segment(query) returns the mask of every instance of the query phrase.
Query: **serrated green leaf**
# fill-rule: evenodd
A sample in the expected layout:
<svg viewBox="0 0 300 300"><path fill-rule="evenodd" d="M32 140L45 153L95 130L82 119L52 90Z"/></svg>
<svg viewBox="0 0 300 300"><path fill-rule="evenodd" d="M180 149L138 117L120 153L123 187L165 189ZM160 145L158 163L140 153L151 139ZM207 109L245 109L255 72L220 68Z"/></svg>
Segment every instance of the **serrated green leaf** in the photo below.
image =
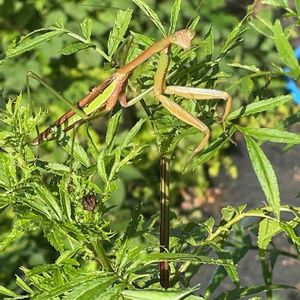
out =
<svg viewBox="0 0 300 300"><path fill-rule="evenodd" d="M168 33L169 35L175 32L179 13L180 11L181 4L181 0L175 0L172 7L171 12L170 23L170 27Z"/></svg>
<svg viewBox="0 0 300 300"><path fill-rule="evenodd" d="M288 236L293 242L293 243L299 247L300 247L300 238L296 233L293 227L290 225L286 223L281 222L280 225L280 226Z"/></svg>
<svg viewBox="0 0 300 300"><path fill-rule="evenodd" d="M19 295L12 291L8 289L1 285L0 286L0 294L12 297L18 297Z"/></svg>
<svg viewBox="0 0 300 300"><path fill-rule="evenodd" d="M251 128L247 127L242 129L246 134L258 139L262 141L268 141L278 143L295 144L299 144L300 142L300 135L298 134L280 130L276 129L262 128Z"/></svg>
<svg viewBox="0 0 300 300"><path fill-rule="evenodd" d="M273 109L288 102L292 100L292 96L290 95L283 95L285 96L280 96L259 101L242 107L230 113L227 119L228 121L231 120L235 119L239 117L246 116Z"/></svg>
<svg viewBox="0 0 300 300"><path fill-rule="evenodd" d="M276 176L273 168L270 162L256 142L250 137L242 131L246 140L247 148L252 165L252 166L260 184L266 197L268 203L272 209L278 219L280 214L279 208L280 210L280 201L279 190Z"/></svg>
<svg viewBox="0 0 300 300"><path fill-rule="evenodd" d="M114 276L109 278L104 281L100 281L99 279L92 280L83 284L81 284L76 287L69 293L65 296L62 298L65 300L72 300L99 299L104 299L100 297L105 293L106 289L110 289L115 280Z"/></svg>
<svg viewBox="0 0 300 300"><path fill-rule="evenodd" d="M189 296L195 289L186 290L180 291L170 291L156 290L152 289L154 290L124 290L122 293L123 297L128 300L151 300L155 299L164 300L179 300L183 299L188 300L204 300L204 298L202 297L195 296L193 295Z"/></svg>
<svg viewBox="0 0 300 300"><path fill-rule="evenodd" d="M113 115L109 121L107 128L106 135L106 146L109 147L113 140L114 140L116 132L117 129L120 121L122 111L121 110L119 111Z"/></svg>
<svg viewBox="0 0 300 300"><path fill-rule="evenodd" d="M205 38L203 43L204 45L204 52L206 56L212 55L214 52L214 38L212 28L211 26Z"/></svg>
<svg viewBox="0 0 300 300"><path fill-rule="evenodd" d="M195 29L198 24L200 20L200 16L196 16L198 17L195 17L188 28L193 29Z"/></svg>
<svg viewBox="0 0 300 300"><path fill-rule="evenodd" d="M33 294L34 293L32 289L17 275L16 276L16 284L22 289L30 294Z"/></svg>
<svg viewBox="0 0 300 300"><path fill-rule="evenodd" d="M56 287L35 297L36 300L45 300L54 299L54 297L57 297L66 293L69 291L79 289L86 284L89 285L90 282L94 283L95 281L99 285L104 284L107 282L111 283L116 279L115 276L110 275L102 272L93 272L93 274L87 274L80 276L78 276L70 281L61 286ZM85 299L92 299L90 298L82 298ZM71 298L67 298L65 299L69 299Z"/></svg>
<svg viewBox="0 0 300 300"><path fill-rule="evenodd" d="M105 152L103 150L98 157L97 161L97 165L98 173L101 179L106 183L107 183L108 179L107 175L106 168L104 160L105 156Z"/></svg>
<svg viewBox="0 0 300 300"><path fill-rule="evenodd" d="M36 190L38 199L42 201L44 205L50 209L52 213L52 215L56 217L57 219L61 221L63 218L61 210L58 204L56 199L49 190L45 187L41 185L36 185Z"/></svg>
<svg viewBox="0 0 300 300"><path fill-rule="evenodd" d="M230 65L228 66L239 68L245 69L256 73L256 72L260 72L261 71L258 67L253 65L249 66L250 65L244 65L237 63L232 63L227 65Z"/></svg>
<svg viewBox="0 0 300 300"><path fill-rule="evenodd" d="M160 31L163 35L164 36L166 36L166 33L164 28L157 14L142 0L133 0L134 3L145 13Z"/></svg>
<svg viewBox="0 0 300 300"><path fill-rule="evenodd" d="M282 231L280 224L278 221L266 218L259 223L258 238L257 244L260 249L266 250L268 246L272 239L272 237Z"/></svg>
<svg viewBox="0 0 300 300"><path fill-rule="evenodd" d="M276 6L283 7L287 7L288 5L286 0L261 0L261 3L264 4Z"/></svg>
<svg viewBox="0 0 300 300"><path fill-rule="evenodd" d="M200 157L193 160L191 167L192 169L198 166L203 164L213 158L222 148L230 139L236 130L234 127L231 127L228 134L225 135L225 134L220 137L216 140L211 143L210 144L204 151L200 153Z"/></svg>
<svg viewBox="0 0 300 300"><path fill-rule="evenodd" d="M54 29L46 33L40 35L36 37L29 40L30 39L22 39L16 46L12 48L7 50L5 54L5 58L4 60L15 57L22 54L23 53L34 49L41 45L43 43L61 35L65 32L63 29Z"/></svg>
<svg viewBox="0 0 300 300"><path fill-rule="evenodd" d="M68 166L58 163L52 162L48 162L46 166L46 168L54 171L59 171L61 173L65 173L70 172L70 168Z"/></svg>
<svg viewBox="0 0 300 300"><path fill-rule="evenodd" d="M92 40L90 39L92 30L92 20L89 18L85 18L81 24L80 24L83 35L87 41L88 41Z"/></svg>
<svg viewBox="0 0 300 300"><path fill-rule="evenodd" d="M62 49L61 52L64 55L70 55L80 51L81 50L96 46L92 43L85 43L79 42L67 46Z"/></svg>
<svg viewBox="0 0 300 300"><path fill-rule="evenodd" d="M149 47L150 46L154 43L152 39L151 39L145 35L131 31L130 32L131 34L135 40L136 43L145 47Z"/></svg>
<svg viewBox="0 0 300 300"><path fill-rule="evenodd" d="M115 52L122 41L125 34L129 25L132 16L132 12L131 8L126 10L119 10L116 17L113 29L110 32L107 46L108 50L108 55L111 57Z"/></svg>
<svg viewBox="0 0 300 300"><path fill-rule="evenodd" d="M86 167L89 167L91 164L88 156L86 152L80 144L75 140L74 144L72 140L72 139L63 132L62 131L58 131L58 136L57 138L58 144L62 146L70 155L72 154L77 161L78 161ZM72 149L73 146L73 151Z"/></svg>
<svg viewBox="0 0 300 300"><path fill-rule="evenodd" d="M226 40L221 50L221 52L223 55L227 53L232 49L237 46L237 45L241 40L241 36L246 30L247 29L242 29L242 22L238 23L228 35Z"/></svg>
<svg viewBox="0 0 300 300"><path fill-rule="evenodd" d="M282 28L281 24L279 20L276 20L274 26L273 25L274 42L277 50L283 62L289 67L293 70L294 70L299 74L300 70L299 65L297 58L296 58L292 47L288 40L286 35Z"/></svg>
<svg viewBox="0 0 300 300"><path fill-rule="evenodd" d="M205 256L192 254L184 253L151 253L149 254L143 254L142 256L144 264L148 264L161 261L163 260L174 261L189 261L197 263L205 264L209 264L224 265L233 266L232 261L229 259L213 259L209 257Z"/></svg>
<svg viewBox="0 0 300 300"><path fill-rule="evenodd" d="M300 15L300 0L295 0L295 4L298 16Z"/></svg>
<svg viewBox="0 0 300 300"><path fill-rule="evenodd" d="M128 133L125 137L121 145L122 149L123 147L127 147L133 138L134 138L141 128L145 121L145 119L140 119L135 125Z"/></svg>
<svg viewBox="0 0 300 300"><path fill-rule="evenodd" d="M248 77L243 78L240 83L240 93L242 98L248 99L251 94L252 91L254 87L254 84L251 78L247 76Z"/></svg>
<svg viewBox="0 0 300 300"><path fill-rule="evenodd" d="M217 300L222 300L226 299L235 300L239 300L243 298L244 297L263 292L279 289L294 289L294 287L286 285L265 285L263 286L251 286L240 288L235 289L228 292L223 293L214 299Z"/></svg>

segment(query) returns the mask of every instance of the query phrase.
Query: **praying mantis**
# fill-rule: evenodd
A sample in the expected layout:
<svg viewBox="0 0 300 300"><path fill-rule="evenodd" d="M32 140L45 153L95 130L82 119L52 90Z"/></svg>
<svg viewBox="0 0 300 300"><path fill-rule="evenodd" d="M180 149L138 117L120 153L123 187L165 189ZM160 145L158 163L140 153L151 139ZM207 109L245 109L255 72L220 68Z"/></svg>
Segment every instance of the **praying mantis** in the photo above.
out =
<svg viewBox="0 0 300 300"><path fill-rule="evenodd" d="M190 48L196 32L192 29L182 29L156 42L133 60L117 70L114 74L95 87L83 98L75 105L55 93L71 108L32 141L32 145L38 145L47 140L53 138L53 127L59 128L65 132L77 126L94 117L97 112L106 113L111 111L118 101L125 108L130 106L126 97L126 88L129 76L137 67L155 54L160 53L157 70L154 77L154 84L153 86L154 96L173 116L194 127L204 133L204 137L195 148L188 159L188 162L207 145L210 135L210 130L205 124L188 112L175 102L169 99L168 95L175 95L194 100L200 100L221 99L226 102L225 107L221 121L224 128L224 123L231 109L232 98L227 92L218 90L180 86L166 86L166 78L170 62L169 53L171 45L176 45L185 50ZM29 71L28 76L37 79L37 75Z"/></svg>
<svg viewBox="0 0 300 300"><path fill-rule="evenodd" d="M115 106L119 102L122 107L127 107L131 106L126 97L126 88L130 74L141 64L156 54L160 53L157 70L154 76L153 93L155 98L159 102L174 116L184 122L194 127L203 133L204 137L195 148L187 160L189 161L207 145L210 137L210 130L204 123L185 110L178 104L170 99L167 95L174 95L195 100L223 99L226 103L221 120L223 127L231 108L232 100L231 96L225 91L192 87L178 86L168 86L166 83L166 77L169 69L170 59L169 53L171 45L176 45L185 50L190 48L195 35L195 31L191 29L182 29L170 35L155 43L130 62L120 68L112 75L94 88L83 98L75 105L71 103L52 90L56 95L71 108L51 125L36 137L32 142L33 145L40 145L42 142L53 138L53 127L59 128L65 132L97 116L97 113L109 113ZM161 235L160 242L161 252L167 251L169 247L169 198L168 177L169 161L163 157L161 160ZM161 261L160 266L161 285L165 288L168 288L169 282L169 267L167 261ZM31 72L27 76L38 79L37 75Z"/></svg>

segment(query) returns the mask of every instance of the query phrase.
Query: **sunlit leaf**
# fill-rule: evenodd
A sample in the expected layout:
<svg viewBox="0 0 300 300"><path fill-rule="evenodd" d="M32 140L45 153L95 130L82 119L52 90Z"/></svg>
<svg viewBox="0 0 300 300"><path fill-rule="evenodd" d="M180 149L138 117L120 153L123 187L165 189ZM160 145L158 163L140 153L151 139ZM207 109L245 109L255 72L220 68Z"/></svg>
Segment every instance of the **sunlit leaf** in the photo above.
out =
<svg viewBox="0 0 300 300"><path fill-rule="evenodd" d="M279 218L280 198L279 194L279 190L276 176L273 168L270 162L264 153L255 141L250 137L244 134L250 159L251 159L252 166L265 195L268 203L271 207L275 215Z"/></svg>

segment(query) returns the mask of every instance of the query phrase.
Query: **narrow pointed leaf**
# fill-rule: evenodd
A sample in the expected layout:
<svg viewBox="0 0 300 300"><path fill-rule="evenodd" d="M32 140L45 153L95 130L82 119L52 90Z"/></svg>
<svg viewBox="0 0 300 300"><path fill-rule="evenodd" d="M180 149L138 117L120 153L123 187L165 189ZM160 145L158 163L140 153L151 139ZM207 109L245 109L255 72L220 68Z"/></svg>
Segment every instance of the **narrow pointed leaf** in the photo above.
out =
<svg viewBox="0 0 300 300"><path fill-rule="evenodd" d="M167 33L171 34L175 32L179 13L180 11L181 4L181 0L175 0L172 7L171 12L170 25L169 32Z"/></svg>
<svg viewBox="0 0 300 300"><path fill-rule="evenodd" d="M276 20L275 24L273 28L274 38L274 42L277 50L282 60L286 65L292 69L297 71L300 72L299 65L297 58L295 57L293 49L287 38L286 34L283 30L281 24L279 20Z"/></svg>
<svg viewBox="0 0 300 300"><path fill-rule="evenodd" d="M276 129L262 128L243 128L243 132L262 141L268 141L278 143L295 144L299 144L300 142L300 135L298 134L280 130Z"/></svg>
<svg viewBox="0 0 300 300"><path fill-rule="evenodd" d="M138 121L133 128L129 131L124 140L122 143L121 147L126 147L136 135L138 133L145 121L145 119L142 119Z"/></svg>
<svg viewBox="0 0 300 300"><path fill-rule="evenodd" d="M166 36L166 33L164 28L157 14L142 0L133 0L134 3L145 13L158 28L163 35L164 36Z"/></svg>
<svg viewBox="0 0 300 300"><path fill-rule="evenodd" d="M282 230L278 221L270 219L264 218L259 224L258 239L257 243L259 248L264 250L267 249L268 246L271 241L273 236L277 234Z"/></svg>
<svg viewBox="0 0 300 300"><path fill-rule="evenodd" d="M271 110L292 100L292 96L290 95L283 95L285 96L280 96L259 101L259 102L252 103L248 105L242 107L230 113L227 119L227 120L231 120L235 119L239 117L246 116L262 112Z"/></svg>
<svg viewBox="0 0 300 300"><path fill-rule="evenodd" d="M1 285L0 286L0 296L1 294L3 295L13 297L18 297L19 295L8 289Z"/></svg>
<svg viewBox="0 0 300 300"><path fill-rule="evenodd" d="M260 184L266 197L268 203L271 207L275 215L279 218L280 201L279 190L276 176L272 166L270 162L264 153L255 141L244 133L245 141L246 139L247 148L252 165L252 166Z"/></svg>
<svg viewBox="0 0 300 300"><path fill-rule="evenodd" d="M109 147L113 140L115 136L116 132L117 129L120 121L122 111L121 110L119 111L113 115L109 122L107 127L106 138L106 146Z"/></svg>
<svg viewBox="0 0 300 300"><path fill-rule="evenodd" d="M59 36L65 32L63 29L54 29L46 33L40 35L31 39L25 39L21 40L19 44L18 44L14 47L5 52L5 59L12 58L17 56L23 53L34 49L41 45L41 44L54 38Z"/></svg>
<svg viewBox="0 0 300 300"><path fill-rule="evenodd" d="M92 29L92 20L89 18L85 18L81 24L80 24L82 32L87 41L91 41L90 40Z"/></svg>
<svg viewBox="0 0 300 300"><path fill-rule="evenodd" d="M235 300L239 300L243 298L244 297L259 293L268 291L272 290L285 289L293 289L295 288L287 285L265 285L263 286L251 286L235 289L224 293L213 299L218 300L222 300L226 299Z"/></svg>
<svg viewBox="0 0 300 300"><path fill-rule="evenodd" d="M125 34L129 25L132 16L132 12L131 8L126 10L119 10L116 17L113 29L110 33L108 43L107 45L108 49L108 55L111 57L115 52L122 41Z"/></svg>
<svg viewBox="0 0 300 300"><path fill-rule="evenodd" d="M94 47L94 44L92 43L85 43L79 42L67 46L62 49L61 52L64 55L70 55L80 51L81 50L89 48Z"/></svg>
<svg viewBox="0 0 300 300"><path fill-rule="evenodd" d="M198 285L197 287L187 290L179 291L175 291L151 290L123 290L122 295L126 298L124 299L133 300L151 300L155 299L166 300L179 300L183 299L188 300L204 300L204 298L192 295L190 296L188 295L192 294L197 288L198 290Z"/></svg>

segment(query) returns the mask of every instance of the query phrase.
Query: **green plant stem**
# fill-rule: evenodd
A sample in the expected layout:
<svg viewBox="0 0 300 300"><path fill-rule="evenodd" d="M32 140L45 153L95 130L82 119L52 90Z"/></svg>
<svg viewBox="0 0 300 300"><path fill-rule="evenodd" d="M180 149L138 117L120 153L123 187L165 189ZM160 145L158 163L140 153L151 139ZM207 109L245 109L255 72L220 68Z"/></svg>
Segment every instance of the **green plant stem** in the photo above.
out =
<svg viewBox="0 0 300 300"><path fill-rule="evenodd" d="M160 252L167 252L169 249L170 220L170 207L169 186L169 176L170 162L169 158L165 156L161 156L160 161ZM160 282L162 287L166 289L169 287L169 265L167 260L160 262Z"/></svg>
<svg viewBox="0 0 300 300"><path fill-rule="evenodd" d="M97 255L97 257L104 270L109 272L113 272L113 269L108 258L104 248L102 244L98 238L97 241L92 242L92 245Z"/></svg>

